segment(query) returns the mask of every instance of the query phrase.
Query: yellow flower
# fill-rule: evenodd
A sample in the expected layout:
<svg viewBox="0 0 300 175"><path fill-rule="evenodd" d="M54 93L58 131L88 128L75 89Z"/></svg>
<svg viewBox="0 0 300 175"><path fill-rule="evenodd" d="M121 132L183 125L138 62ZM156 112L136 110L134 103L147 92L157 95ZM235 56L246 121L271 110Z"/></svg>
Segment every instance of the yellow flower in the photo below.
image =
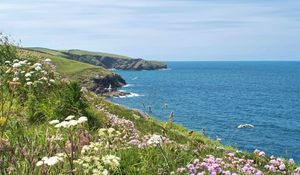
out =
<svg viewBox="0 0 300 175"><path fill-rule="evenodd" d="M4 117L0 117L0 127L4 125L6 121L6 118Z"/></svg>

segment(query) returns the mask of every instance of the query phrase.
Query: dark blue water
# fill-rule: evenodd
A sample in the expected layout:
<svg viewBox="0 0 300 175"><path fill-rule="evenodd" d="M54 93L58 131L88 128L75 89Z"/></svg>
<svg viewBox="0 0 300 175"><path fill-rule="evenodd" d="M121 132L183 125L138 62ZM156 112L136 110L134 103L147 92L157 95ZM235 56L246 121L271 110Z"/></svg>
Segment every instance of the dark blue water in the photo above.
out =
<svg viewBox="0 0 300 175"><path fill-rule="evenodd" d="M253 151L255 149L260 149L264 151L268 154L280 155L286 157L286 150L288 150L288 157L296 160L300 163L300 62L168 62L169 69L157 71L118 71L131 86L122 88L122 90L139 94L140 96L128 98L115 98L111 101L146 111L141 103L152 107L153 112L152 114L162 121L167 121L170 112L174 111L174 121L190 129L196 130L205 129L205 133L210 137L214 139L218 136L222 139L222 143L228 144L243 150ZM249 123L256 127L249 129L237 129L237 125ZM164 110L164 103L168 103L169 107Z"/></svg>

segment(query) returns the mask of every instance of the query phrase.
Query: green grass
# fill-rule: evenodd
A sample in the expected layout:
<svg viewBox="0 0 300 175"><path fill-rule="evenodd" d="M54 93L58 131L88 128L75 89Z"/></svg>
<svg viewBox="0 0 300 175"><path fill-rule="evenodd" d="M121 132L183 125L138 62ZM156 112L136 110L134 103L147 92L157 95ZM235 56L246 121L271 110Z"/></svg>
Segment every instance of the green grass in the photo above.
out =
<svg viewBox="0 0 300 175"><path fill-rule="evenodd" d="M113 57L123 59L131 59L133 58L122 55L108 53L102 52L96 52L81 50L77 49L65 50L54 50L45 48L35 47L29 47L31 48L27 48L27 49L41 52L49 54L58 56L67 57L66 53L69 53L77 55L91 55L96 56L109 57Z"/></svg>
<svg viewBox="0 0 300 175"><path fill-rule="evenodd" d="M70 50L62 50L65 52L71 53L77 55L91 55L96 56L109 57L113 57L123 59L131 59L133 58L121 55L108 53L100 52L85 51L83 50L74 49Z"/></svg>
<svg viewBox="0 0 300 175"><path fill-rule="evenodd" d="M28 51L33 55L37 55L40 57L46 58L50 58L55 66L56 66L57 71L62 75L73 80L81 80L78 78L83 78L92 77L96 75L107 75L112 74L110 71L102 67L93 65L87 63L83 63L78 61L70 60L63 57L64 55L60 52L53 50L41 48L37 48L33 49L41 52L32 51Z"/></svg>
<svg viewBox="0 0 300 175"><path fill-rule="evenodd" d="M153 67L159 68L163 68L164 64L160 62L156 61L137 60L137 59L133 60L133 58L121 55L99 52L86 51L77 49L65 50L54 50L45 48L33 47L31 48L25 48L25 49L42 53L55 56L61 57L72 60L76 60L82 62L88 63L94 65L102 66L108 68L117 68L124 67L121 69L132 69L136 70L155 68ZM108 60L104 60L106 61L100 60L104 57L109 57L112 59Z"/></svg>

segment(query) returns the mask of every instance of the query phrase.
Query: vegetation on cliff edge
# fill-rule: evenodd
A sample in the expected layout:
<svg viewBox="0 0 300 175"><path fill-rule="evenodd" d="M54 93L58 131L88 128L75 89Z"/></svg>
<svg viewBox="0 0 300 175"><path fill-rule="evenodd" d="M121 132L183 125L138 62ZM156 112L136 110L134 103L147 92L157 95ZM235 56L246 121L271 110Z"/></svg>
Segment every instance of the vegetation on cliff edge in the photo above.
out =
<svg viewBox="0 0 300 175"><path fill-rule="evenodd" d="M211 140L202 133L190 131L172 122L172 114L169 121L165 123L156 120L145 113L114 104L81 87L78 83L64 80L64 76L71 72L63 66L69 64L77 64L69 60L56 61L57 57L47 57L18 49L12 45L6 37L1 37L0 49L1 76L0 103L0 174L104 174L227 174L299 174L300 170L292 160L287 161L282 158L268 157L264 152L257 150L253 153L242 152L228 146L224 146L216 140ZM73 71L81 68L72 67Z"/></svg>

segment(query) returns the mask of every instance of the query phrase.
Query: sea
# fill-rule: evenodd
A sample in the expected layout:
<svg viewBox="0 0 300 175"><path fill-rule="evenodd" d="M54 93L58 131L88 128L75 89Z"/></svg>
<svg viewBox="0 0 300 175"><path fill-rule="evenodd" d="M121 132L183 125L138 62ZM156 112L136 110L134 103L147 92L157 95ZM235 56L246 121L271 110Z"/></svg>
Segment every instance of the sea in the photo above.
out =
<svg viewBox="0 0 300 175"><path fill-rule="evenodd" d="M204 131L205 134L212 139L220 138L223 144L230 145L238 149L252 152L256 149L262 150L268 155L280 156L286 158L292 158L300 163L300 62L285 61L226 61L222 62L216 61L201 61L197 62L166 62L168 69L149 71L126 71L120 70L114 71L123 77L128 84L119 90L129 92L132 94L125 97L119 98L109 98L112 102L120 104L147 112L151 109L151 115L162 121L168 121L170 112L175 112L173 121L193 131ZM237 128L242 124L250 124L254 126L253 128Z"/></svg>

